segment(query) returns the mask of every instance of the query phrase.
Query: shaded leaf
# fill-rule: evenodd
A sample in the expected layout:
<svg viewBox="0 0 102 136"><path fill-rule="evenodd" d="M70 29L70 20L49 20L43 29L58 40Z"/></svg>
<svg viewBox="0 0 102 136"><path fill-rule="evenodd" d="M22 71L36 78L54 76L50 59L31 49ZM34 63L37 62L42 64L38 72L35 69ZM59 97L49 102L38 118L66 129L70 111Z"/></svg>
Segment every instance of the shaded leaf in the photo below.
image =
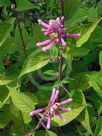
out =
<svg viewBox="0 0 102 136"><path fill-rule="evenodd" d="M31 1L25 0L16 0L17 6L16 10L19 11L23 11L31 9L34 9L35 7L35 9L39 7L35 5L30 2Z"/></svg>
<svg viewBox="0 0 102 136"><path fill-rule="evenodd" d="M34 108L34 104L32 100L25 94L16 90L12 90L11 92L11 96L13 103L17 108L23 112L27 112L29 114Z"/></svg>
<svg viewBox="0 0 102 136"><path fill-rule="evenodd" d="M12 25L7 23L8 22L0 22L0 46L2 46L2 45L6 40L10 34L10 33L12 29Z"/></svg>
<svg viewBox="0 0 102 136"><path fill-rule="evenodd" d="M99 55L99 63L102 70L102 50Z"/></svg>
<svg viewBox="0 0 102 136"><path fill-rule="evenodd" d="M100 117L97 122L95 131L94 136L102 136L102 117Z"/></svg>
<svg viewBox="0 0 102 136"><path fill-rule="evenodd" d="M29 73L33 71L35 71L45 66L46 65L47 65L50 60L46 54L42 52L33 52L26 60L23 66L21 73L19 77L23 76L25 74Z"/></svg>
<svg viewBox="0 0 102 136"><path fill-rule="evenodd" d="M97 21L90 26L87 30L79 39L78 41L77 39L76 46L78 47L82 46L86 41L87 43L87 41L89 38L91 34L95 29L98 24L101 20L102 19L98 19Z"/></svg>

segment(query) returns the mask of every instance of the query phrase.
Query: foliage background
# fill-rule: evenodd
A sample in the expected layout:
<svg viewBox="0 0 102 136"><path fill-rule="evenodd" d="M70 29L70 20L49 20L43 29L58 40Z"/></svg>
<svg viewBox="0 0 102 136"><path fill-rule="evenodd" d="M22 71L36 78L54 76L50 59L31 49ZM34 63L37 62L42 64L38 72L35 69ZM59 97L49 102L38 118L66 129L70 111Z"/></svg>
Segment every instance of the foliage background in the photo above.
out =
<svg viewBox="0 0 102 136"><path fill-rule="evenodd" d="M102 136L102 50L102 23L101 19L102 13L102 0L64 0L64 7L65 25L68 29L68 32L81 33L81 37L75 40L67 39L68 46L66 48L62 48L62 54L64 59L63 63L62 72L62 77L61 81L57 81L57 72L54 72L53 63L58 71L59 65L59 46L54 47L48 53L43 53L40 48L36 47L35 44L40 41L43 41L45 38L41 32L41 27L37 24L37 20L41 19L47 22L51 19L55 19L59 16L61 16L61 5L59 0L0 0L0 136L4 135L7 136L19 136L28 135L31 131L33 136L57 136ZM46 133L44 129L38 131L32 132L32 130L36 127L37 121L35 118L31 118L29 114L35 108L45 106L49 99L51 94L52 87L60 87L61 99L68 98L70 95L74 100L70 107L72 107L72 111L67 113L62 113L68 122L66 125L57 118L52 118L52 125L51 130ZM62 81L70 93L66 95L61 86Z"/></svg>

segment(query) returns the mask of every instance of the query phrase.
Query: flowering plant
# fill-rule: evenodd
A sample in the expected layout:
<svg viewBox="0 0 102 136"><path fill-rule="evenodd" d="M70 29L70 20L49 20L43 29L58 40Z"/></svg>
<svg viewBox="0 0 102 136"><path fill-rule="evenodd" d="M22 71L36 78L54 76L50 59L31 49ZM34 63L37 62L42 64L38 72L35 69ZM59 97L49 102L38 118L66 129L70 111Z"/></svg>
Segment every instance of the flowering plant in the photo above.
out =
<svg viewBox="0 0 102 136"><path fill-rule="evenodd" d="M44 108L32 111L30 114L31 116L36 115L37 116L40 122L41 123L37 123L40 124L36 127L40 128L38 127L42 124L44 126L43 122L40 121L41 119L38 117L39 115L42 116L38 113L41 113L42 114L44 118L47 123L47 129L51 128L50 127L51 117L52 114L54 117L59 116L60 119L64 122L67 120L63 118L63 117L59 112L59 111L63 111L66 112L71 111L71 108L63 108L59 106L66 104L67 104L71 102L72 102L72 98L70 98L66 100L59 102L57 102L59 94L59 90L56 90L55 87L52 91L52 95L49 101L47 108Z"/></svg>
<svg viewBox="0 0 102 136"><path fill-rule="evenodd" d="M0 136L102 136L102 64L102 0L0 0Z"/></svg>
<svg viewBox="0 0 102 136"><path fill-rule="evenodd" d="M66 46L67 44L64 40L65 37L69 37L73 38L80 37L80 33L76 34L70 34L65 31L68 29L64 28L64 18L63 16L60 18L55 19L57 20L51 20L50 19L49 24L47 24L41 20L38 20L38 23L47 29L42 29L41 31L45 34L43 35L47 35L49 38L49 39L42 42L35 44L38 46L43 46L47 45L47 46L42 48L43 51L46 51L53 47L55 44L59 42L59 44L60 42L62 46Z"/></svg>

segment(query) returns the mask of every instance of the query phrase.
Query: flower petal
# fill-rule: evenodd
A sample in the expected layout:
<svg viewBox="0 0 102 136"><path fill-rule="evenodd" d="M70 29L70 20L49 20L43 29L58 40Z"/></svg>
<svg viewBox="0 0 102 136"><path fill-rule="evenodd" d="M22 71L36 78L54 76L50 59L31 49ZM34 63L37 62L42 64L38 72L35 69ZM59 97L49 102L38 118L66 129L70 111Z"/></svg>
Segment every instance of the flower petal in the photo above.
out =
<svg viewBox="0 0 102 136"><path fill-rule="evenodd" d="M43 109L40 109L30 112L31 117L32 116L39 113L45 111Z"/></svg>
<svg viewBox="0 0 102 136"><path fill-rule="evenodd" d="M69 100L65 100L59 103L62 104L60 105L67 104L73 101L73 99L71 98L67 99Z"/></svg>
<svg viewBox="0 0 102 136"><path fill-rule="evenodd" d="M49 28L49 25L44 22L43 21L39 19L38 22L40 24L46 28Z"/></svg>
<svg viewBox="0 0 102 136"><path fill-rule="evenodd" d="M36 46L43 46L50 43L52 41L49 39L47 40L46 40L42 42L37 43Z"/></svg>

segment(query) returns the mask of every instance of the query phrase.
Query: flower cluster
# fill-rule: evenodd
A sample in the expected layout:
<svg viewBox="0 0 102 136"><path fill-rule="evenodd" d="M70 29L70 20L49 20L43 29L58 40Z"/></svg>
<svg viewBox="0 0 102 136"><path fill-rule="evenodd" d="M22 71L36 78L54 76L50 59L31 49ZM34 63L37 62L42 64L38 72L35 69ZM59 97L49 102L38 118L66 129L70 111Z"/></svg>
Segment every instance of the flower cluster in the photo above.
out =
<svg viewBox="0 0 102 136"><path fill-rule="evenodd" d="M66 120L60 113L60 111L62 111L66 112L71 111L71 108L62 108L61 105L67 104L71 102L72 102L72 98L70 98L66 100L59 102L57 102L59 95L59 90L56 90L55 87L52 91L52 95L48 104L47 108L43 108L36 110L32 111L30 114L31 116L35 115L39 116L39 112L40 113L44 116L46 120L45 120L41 120L45 122L46 121L47 123L46 128L49 129L50 128L51 116L55 116L53 117L59 116L59 117L64 123ZM39 125L41 125L44 123L42 122L41 121Z"/></svg>
<svg viewBox="0 0 102 136"><path fill-rule="evenodd" d="M60 42L62 45L62 46L66 46L67 45L65 41L64 40L65 37L68 37L75 38L80 36L80 33L76 34L70 34L65 31L68 29L64 28L64 17L60 17L62 18L58 18L55 20L50 20L48 24L47 24L41 20L38 20L38 23L44 27L41 31L46 35L50 38L49 39L42 42L36 44L36 46L45 46L47 47L43 47L42 50L42 51L46 51L53 47L56 43Z"/></svg>

